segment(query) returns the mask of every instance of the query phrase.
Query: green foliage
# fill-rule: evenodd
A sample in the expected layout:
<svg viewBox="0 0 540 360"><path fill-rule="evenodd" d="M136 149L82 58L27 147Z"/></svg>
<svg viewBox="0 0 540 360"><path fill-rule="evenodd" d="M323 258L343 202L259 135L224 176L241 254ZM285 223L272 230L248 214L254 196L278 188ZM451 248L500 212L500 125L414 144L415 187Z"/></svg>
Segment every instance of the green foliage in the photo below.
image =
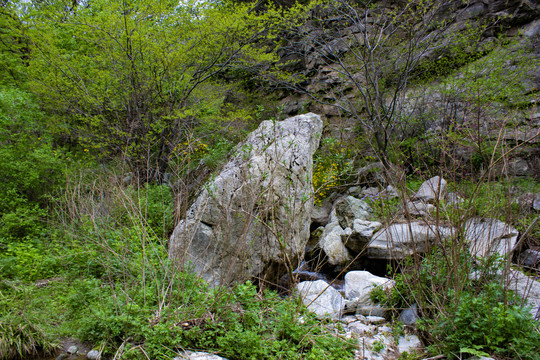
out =
<svg viewBox="0 0 540 360"><path fill-rule="evenodd" d="M127 191L132 193L134 204L136 208L141 213L136 216L145 220L148 232L159 238L166 238L172 232L173 226L174 203L172 193L168 186L148 183L137 189L131 188Z"/></svg>
<svg viewBox="0 0 540 360"><path fill-rule="evenodd" d="M12 284L2 281L0 284L0 359L6 359L25 358L35 356L39 354L51 354L58 346L50 332L46 331L42 326L42 320L39 315L39 309L40 305L31 303L37 307L28 307L28 301L29 289L20 284Z"/></svg>
<svg viewBox="0 0 540 360"><path fill-rule="evenodd" d="M187 348L215 352L225 357L239 359L319 359L322 355L329 359L347 359L352 355L353 344L328 334L318 323L316 319L293 301L280 299L275 293L267 292L263 295L258 294L254 285L247 283L236 286L231 292L226 289L209 290L202 281L193 281L193 275L178 273L173 276L181 290L172 290L166 305L157 312L156 307L160 302L161 295L156 284L150 284L145 288L122 285L122 292L96 282L82 281L73 285L73 290L66 300L70 312L69 317L77 319L69 326L77 330L77 335L80 339L94 343L107 343L112 352L125 338L131 339L132 344L141 343L145 353L151 358L173 357L178 349Z"/></svg>
<svg viewBox="0 0 540 360"><path fill-rule="evenodd" d="M0 156L0 172L3 176L3 184L0 188L0 238L11 239L35 238L40 235L43 229L41 222L45 214L45 209L51 192L62 183L62 174L63 156L60 151L53 148L52 141L45 132L45 127L41 124L45 116L38 108L36 104L28 94L15 88L0 88Z"/></svg>
<svg viewBox="0 0 540 360"><path fill-rule="evenodd" d="M373 195L369 194L368 195L364 195L361 199L369 204L372 209L374 213L374 218L379 219L385 219L389 218L398 211L400 203L399 198L389 198L387 194L383 192L378 193Z"/></svg>
<svg viewBox="0 0 540 360"><path fill-rule="evenodd" d="M440 88L441 93L451 96L455 96L461 99L479 105L495 102L503 102L510 105L529 101L535 98L536 94L529 94L526 88L527 78L531 72L539 66L539 62L529 50L527 45L521 40L510 41L502 40L499 46L494 47L490 53L469 64L460 70L460 76L451 76L443 81Z"/></svg>
<svg viewBox="0 0 540 360"><path fill-rule="evenodd" d="M146 358L164 359L174 357L182 349L197 349L214 352L230 358L243 359L351 359L354 344L331 334L319 321L294 299L282 299L273 292L260 293L252 283L239 284L231 289L225 288L211 289L193 273L168 259L165 229L171 224L172 197L167 186L151 184L126 186L110 180L115 175L101 168L88 179L84 176L70 182L58 200L63 209L55 218L59 228L49 234L57 246L44 253L37 245L13 248L17 253L16 278L36 280L38 276L61 276L42 288L20 284L8 292L2 292L1 319L15 314L32 322L49 340L70 335L104 348L110 354L122 351L126 358ZM41 272L44 267L36 266L36 259L61 262L62 268L47 266L52 272ZM11 328L0 327L0 337L12 336ZM20 340L21 346L32 346L34 340L28 336ZM14 344L9 343L6 351L14 351Z"/></svg>
<svg viewBox="0 0 540 360"><path fill-rule="evenodd" d="M0 321L0 359L11 359L21 357L34 356L43 353L52 353L56 347L50 341L45 333L36 325L23 317L17 318L13 317L10 319L2 318Z"/></svg>
<svg viewBox="0 0 540 360"><path fill-rule="evenodd" d="M382 351L385 347L385 344L381 341L375 341L372 345L372 350L374 353L378 353Z"/></svg>
<svg viewBox="0 0 540 360"><path fill-rule="evenodd" d="M478 26L474 26L469 23L465 28L456 34L451 32L446 36L448 44L444 47L443 53L433 60L424 60L414 69L410 76L412 82L426 83L451 74L457 70L483 57L492 49L490 48L482 49L479 45L482 35L486 28L486 25Z"/></svg>
<svg viewBox="0 0 540 360"><path fill-rule="evenodd" d="M184 136L186 129L218 110L224 97L215 91L198 92L225 69L272 60L274 55L265 51L264 47L252 45L266 22L249 12L249 5L189 2L179 6L175 1L107 1L97 0L83 6L74 6L67 12L60 2L43 3L29 9L28 20L34 50L30 66L33 91L39 94L47 109L67 115L76 139L94 154L107 158L121 153L133 171L144 181L160 179L166 170L171 155Z"/></svg>
<svg viewBox="0 0 540 360"><path fill-rule="evenodd" d="M507 291L499 274L504 263L495 257L485 259L475 264L467 251L459 251L452 255L441 249L436 249L424 258L415 271L411 259L403 272L395 277L396 285L393 289L387 291L377 288L371 294L372 299L386 306L400 309L416 303L422 316L417 325L419 329L428 336L431 350L435 353L443 353L452 358L457 358L462 353L474 354L487 353L510 358L535 359L537 346L540 340L540 329L527 308L522 307L519 299ZM476 276L470 276L474 272Z"/></svg>
<svg viewBox="0 0 540 360"><path fill-rule="evenodd" d="M25 65L27 65L28 57L30 51L29 46L29 42L25 34L24 26L17 13L17 9L23 5L17 0L3 1L0 7L0 44L0 86L9 85L18 85L22 83L24 79L25 69Z"/></svg>
<svg viewBox="0 0 540 360"><path fill-rule="evenodd" d="M331 137L322 139L320 147L314 157L313 180L313 185L315 192L315 203L320 204L324 199L330 195L332 190L344 183L345 183L351 171L352 164L348 161L352 152L350 148L343 142Z"/></svg>

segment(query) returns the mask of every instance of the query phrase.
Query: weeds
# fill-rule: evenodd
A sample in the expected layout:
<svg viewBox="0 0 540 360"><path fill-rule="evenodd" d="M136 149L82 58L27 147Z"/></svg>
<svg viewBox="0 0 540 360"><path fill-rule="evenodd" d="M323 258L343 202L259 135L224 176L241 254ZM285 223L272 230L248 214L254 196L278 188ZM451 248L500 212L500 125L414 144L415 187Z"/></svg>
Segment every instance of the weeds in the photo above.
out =
<svg viewBox="0 0 540 360"><path fill-rule="evenodd" d="M131 359L166 359L175 357L183 349L197 349L214 352L233 359L307 359L311 358L344 359L352 357L353 344L334 335L294 299L283 299L270 291L261 292L251 283L238 284L229 289L223 287L211 289L188 268L182 267L168 259L167 238L172 228L173 198L170 189L165 185L148 184L140 186L123 184L114 173L104 170L91 175L91 182L82 177L70 180L57 208L64 210L56 215L57 227L54 237L60 241L61 252L52 252L46 256L62 260L63 267L50 273L64 276L63 280L42 289L28 287L16 313L3 305L0 333L4 338L2 351L10 357L17 351L28 354L39 351L51 352L54 348L54 339L63 336L72 336L102 347L105 354L118 354ZM33 322L23 320L35 312L43 311L39 321ZM47 297L47 308L42 308L35 302ZM14 297L10 292L3 304ZM17 314L18 323L9 313ZM23 307L23 298L28 305Z"/></svg>

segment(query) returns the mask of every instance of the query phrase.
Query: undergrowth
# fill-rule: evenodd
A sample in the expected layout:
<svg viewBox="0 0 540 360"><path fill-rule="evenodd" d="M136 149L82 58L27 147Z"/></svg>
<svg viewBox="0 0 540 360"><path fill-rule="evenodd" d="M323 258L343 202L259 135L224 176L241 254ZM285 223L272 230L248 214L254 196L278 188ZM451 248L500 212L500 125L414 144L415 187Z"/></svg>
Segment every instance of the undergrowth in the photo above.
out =
<svg viewBox="0 0 540 360"><path fill-rule="evenodd" d="M230 288L210 288L189 269L181 267L168 259L167 238L172 229L174 208L173 195L168 185L147 184L139 186L123 184L113 172L103 170L69 180L61 196L57 198L59 212L54 216L55 226L49 236L57 242L45 253L36 251L12 258L21 265L9 277L3 276L0 286L0 321L1 359L54 351L60 338L73 337L92 344L106 355L134 359L172 359L185 349L213 352L232 359L351 359L354 344L333 334L296 299L283 299L270 290L260 291L251 283L238 284ZM44 272L27 272L28 264L39 264ZM41 278L46 273L48 280Z"/></svg>

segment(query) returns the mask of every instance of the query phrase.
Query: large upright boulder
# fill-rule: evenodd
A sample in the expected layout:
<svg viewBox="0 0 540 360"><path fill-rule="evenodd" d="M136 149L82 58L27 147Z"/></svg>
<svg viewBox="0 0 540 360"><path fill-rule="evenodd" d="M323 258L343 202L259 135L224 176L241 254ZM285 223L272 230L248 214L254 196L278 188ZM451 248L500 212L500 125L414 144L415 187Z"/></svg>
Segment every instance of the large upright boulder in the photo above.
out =
<svg viewBox="0 0 540 360"><path fill-rule="evenodd" d="M302 255L310 234L310 216L313 205L312 173L313 155L317 148L322 130L322 121L318 115L311 113L292 117L281 122L265 121L237 147L231 160L216 177L205 185L201 193L186 214L186 218L177 225L170 240L169 256L190 267L212 286L239 281L255 276L275 283L288 267L294 269Z"/></svg>

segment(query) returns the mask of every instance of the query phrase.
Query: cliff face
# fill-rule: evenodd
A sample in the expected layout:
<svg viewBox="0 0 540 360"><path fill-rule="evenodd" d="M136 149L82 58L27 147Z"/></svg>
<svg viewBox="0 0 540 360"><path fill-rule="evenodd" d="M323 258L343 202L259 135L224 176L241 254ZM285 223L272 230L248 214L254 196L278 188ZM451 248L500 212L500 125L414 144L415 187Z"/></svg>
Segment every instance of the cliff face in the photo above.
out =
<svg viewBox="0 0 540 360"><path fill-rule="evenodd" d="M537 105L540 83L540 4L529 0L450 2L433 1L429 9L403 1L377 2L367 7L339 0L329 5L316 7L307 11L302 25L290 31L278 52L282 67L302 80L284 85L291 91L284 93L281 102L284 114L289 116L308 111L319 113L332 125L331 130L354 137L363 134L383 153L392 141L402 142L409 139L423 139L437 133L458 130L477 134L466 144L457 145L452 149L454 163L478 168L486 159L480 141L501 141L508 147L519 146L521 150L499 169L514 175L540 175L540 162L537 147L540 117Z"/></svg>

